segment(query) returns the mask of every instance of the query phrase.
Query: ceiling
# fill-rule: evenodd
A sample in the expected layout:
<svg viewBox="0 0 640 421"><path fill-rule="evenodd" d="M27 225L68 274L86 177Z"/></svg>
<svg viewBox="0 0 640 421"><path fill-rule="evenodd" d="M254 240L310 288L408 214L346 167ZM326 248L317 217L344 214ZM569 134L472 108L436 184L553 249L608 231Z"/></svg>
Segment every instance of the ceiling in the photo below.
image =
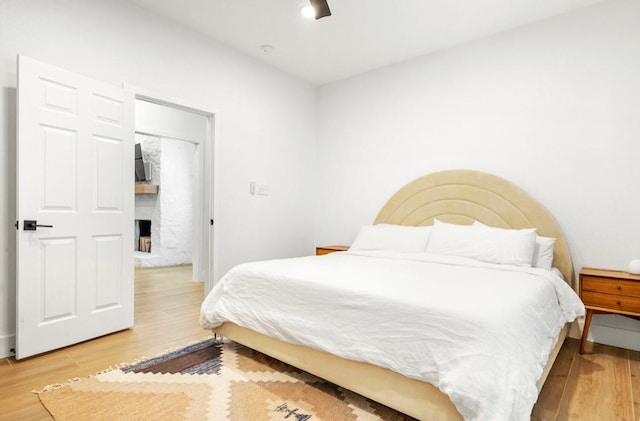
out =
<svg viewBox="0 0 640 421"><path fill-rule="evenodd" d="M329 0L332 16L315 21L304 19L300 13L300 7L310 2L306 0L128 0L272 65L315 85L321 85L449 47L554 16L604 0ZM263 52L263 45L272 46L269 51Z"/></svg>

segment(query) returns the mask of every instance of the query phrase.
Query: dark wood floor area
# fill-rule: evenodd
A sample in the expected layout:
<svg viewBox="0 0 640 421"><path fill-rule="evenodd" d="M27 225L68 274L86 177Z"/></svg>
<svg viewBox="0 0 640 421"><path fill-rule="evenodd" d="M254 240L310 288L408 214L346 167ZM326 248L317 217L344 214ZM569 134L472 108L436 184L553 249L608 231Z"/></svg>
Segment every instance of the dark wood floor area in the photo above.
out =
<svg viewBox="0 0 640 421"><path fill-rule="evenodd" d="M39 356L17 362L14 358L0 359L0 420L52 420L32 391L72 378L88 376L119 363L150 355L208 336L208 332L201 329L198 323L199 307L203 297L203 284L191 282L191 266L162 269L142 269L136 271L136 324L134 328ZM550 374L532 414L532 420L621 421L640 421L640 353L597 344L590 344L586 355L578 355L579 342L574 339L567 339Z"/></svg>

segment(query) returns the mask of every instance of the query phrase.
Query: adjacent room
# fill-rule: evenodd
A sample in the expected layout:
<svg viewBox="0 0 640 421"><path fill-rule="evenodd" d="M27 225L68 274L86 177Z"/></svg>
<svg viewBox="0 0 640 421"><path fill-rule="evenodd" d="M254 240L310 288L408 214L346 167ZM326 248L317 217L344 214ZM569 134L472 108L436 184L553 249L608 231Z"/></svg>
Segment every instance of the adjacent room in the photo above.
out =
<svg viewBox="0 0 640 421"><path fill-rule="evenodd" d="M152 0L0 0L0 175L0 405L0 419L250 419L509 420L640 420L640 195L640 77L640 1L634 0L487 0L458 2L407 0L162 1Z"/></svg>

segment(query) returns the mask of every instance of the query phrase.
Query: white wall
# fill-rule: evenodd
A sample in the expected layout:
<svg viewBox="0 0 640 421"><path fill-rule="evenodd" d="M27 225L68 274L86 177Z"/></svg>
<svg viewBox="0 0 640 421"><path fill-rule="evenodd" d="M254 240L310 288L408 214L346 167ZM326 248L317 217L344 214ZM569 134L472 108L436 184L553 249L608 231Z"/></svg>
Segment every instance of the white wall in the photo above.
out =
<svg viewBox="0 0 640 421"><path fill-rule="evenodd" d="M136 99L135 104L135 128L137 132L148 133L165 137L190 141L196 143L204 143L208 132L207 121L207 117L196 113L162 105L143 100Z"/></svg>
<svg viewBox="0 0 640 421"><path fill-rule="evenodd" d="M140 143L144 160L151 164L151 174L147 175L149 181L144 183L160 185L159 192L155 194L139 194L135 196L135 220L151 220L151 252L134 252L134 263L136 267L162 267L192 263L194 231L194 208L196 188L196 144L181 140L136 134L136 143ZM139 243L134 242L136 251Z"/></svg>
<svg viewBox="0 0 640 421"><path fill-rule="evenodd" d="M308 254L313 252L312 184L315 147L316 95L315 88L233 50L213 44L207 39L127 2L116 0L2 0L0 6L0 192L0 356L7 355L15 330L15 223L16 55L21 54L117 85L128 84L171 97L181 98L216 112L217 174L216 200L220 208L216 227L219 231L219 273L223 274L232 266L243 261ZM249 180L266 180L270 186L270 196L249 196Z"/></svg>
<svg viewBox="0 0 640 421"><path fill-rule="evenodd" d="M361 225L371 223L389 196L406 183L429 172L457 168L483 170L508 179L534 196L554 215L569 244L576 270L584 266L625 269L631 259L640 257L640 90L640 2L631 0L608 2L461 46L321 87L319 95L318 182L316 244L350 244ZM599 341L640 347L640 335L618 330L613 339L604 329L594 325L593 334ZM640 331L640 322L615 316L594 316L594 323Z"/></svg>
<svg viewBox="0 0 640 421"><path fill-rule="evenodd" d="M192 143L174 139L162 138L161 175L160 179L161 187L160 198L161 206L160 231L161 235L160 248L161 262L165 265L191 264L192 259L192 248L194 205L194 180L195 176L194 169L196 146Z"/></svg>

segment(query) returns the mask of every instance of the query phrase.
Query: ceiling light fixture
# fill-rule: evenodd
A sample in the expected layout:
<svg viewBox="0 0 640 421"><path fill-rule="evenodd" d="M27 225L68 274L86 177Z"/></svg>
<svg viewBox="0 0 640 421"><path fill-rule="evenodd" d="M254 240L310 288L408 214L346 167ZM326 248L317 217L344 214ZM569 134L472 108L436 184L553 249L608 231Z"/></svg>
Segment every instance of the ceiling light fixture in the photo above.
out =
<svg viewBox="0 0 640 421"><path fill-rule="evenodd" d="M310 4L302 6L300 9L301 14L308 19L314 19L318 20L324 17L331 16L331 12L328 5L327 0L310 0Z"/></svg>
<svg viewBox="0 0 640 421"><path fill-rule="evenodd" d="M331 13L327 0L310 0L310 2L316 12L315 14L315 18L316 20L329 16L331 16Z"/></svg>
<svg viewBox="0 0 640 421"><path fill-rule="evenodd" d="M315 11L313 7L312 7L311 4L303 6L300 8L300 12L304 18L309 19L314 19L315 17Z"/></svg>

